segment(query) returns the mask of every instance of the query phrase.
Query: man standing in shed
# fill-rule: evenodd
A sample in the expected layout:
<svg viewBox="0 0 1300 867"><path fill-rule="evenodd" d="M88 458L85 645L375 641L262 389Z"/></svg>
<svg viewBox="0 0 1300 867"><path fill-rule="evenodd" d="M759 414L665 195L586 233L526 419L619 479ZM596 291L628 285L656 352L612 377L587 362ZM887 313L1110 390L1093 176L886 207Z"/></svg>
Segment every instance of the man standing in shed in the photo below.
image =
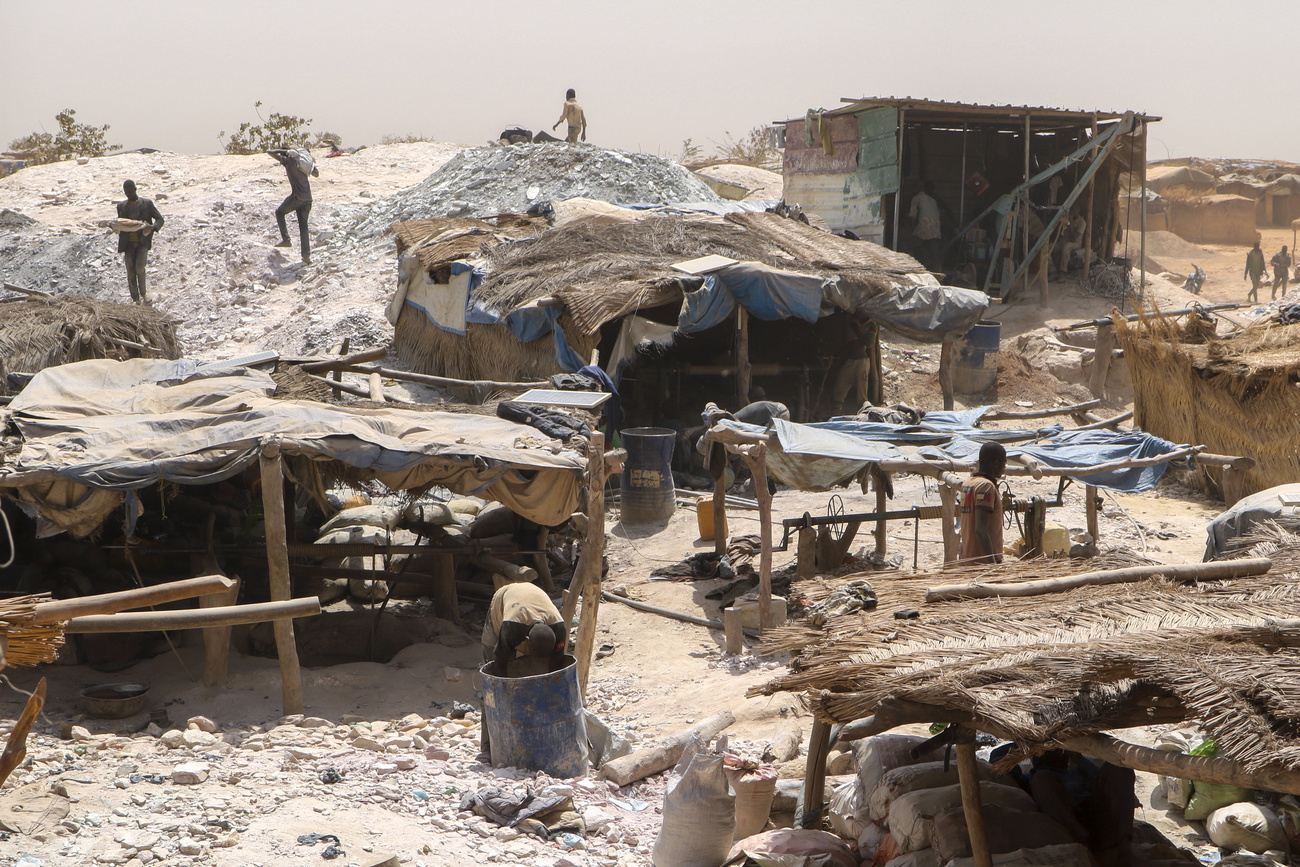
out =
<svg viewBox="0 0 1300 867"><path fill-rule="evenodd" d="M566 100L562 108L561 116L553 126L553 132L561 122L567 122L567 131L566 142L577 143L581 135L581 141L585 142L587 124L584 111L576 100L576 91L570 87L566 94Z"/></svg>
<svg viewBox="0 0 1300 867"><path fill-rule="evenodd" d="M958 565L998 564L1003 562L1003 516L1002 499L997 483L1005 470L1007 460L1005 448L997 442L987 442L981 446L976 470L962 486L960 492L960 544Z"/></svg>
<svg viewBox="0 0 1300 867"><path fill-rule="evenodd" d="M129 290L133 300L140 303L146 303L146 268L148 252L151 248L153 234L163 227L164 220L151 199L138 197L134 180L125 180L123 187L127 199L116 204L117 218L134 220L144 223L144 227L136 231L121 231L118 235L118 252L124 255Z"/></svg>

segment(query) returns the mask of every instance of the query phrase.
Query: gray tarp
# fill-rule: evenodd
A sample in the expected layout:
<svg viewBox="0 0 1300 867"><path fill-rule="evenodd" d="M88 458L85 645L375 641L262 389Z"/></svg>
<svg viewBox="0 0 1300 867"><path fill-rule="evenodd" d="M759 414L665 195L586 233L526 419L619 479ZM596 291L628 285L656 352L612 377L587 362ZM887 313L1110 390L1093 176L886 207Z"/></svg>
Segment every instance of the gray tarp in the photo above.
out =
<svg viewBox="0 0 1300 867"><path fill-rule="evenodd" d="M552 442L531 428L483 415L379 409L353 409L306 401L274 400L274 384L268 375L244 369L195 378L193 363L136 359L125 362L93 360L40 371L10 406L10 416L24 439L21 453L0 472L0 486L18 489L14 493L60 528L81 535L92 532L121 501L123 492L166 480L181 484L207 484L233 476L257 458L263 440L277 439L285 453L335 461L368 473L394 491L434 485L499 501L538 524L557 525L576 509L584 458L573 451L552 452Z"/></svg>
<svg viewBox="0 0 1300 867"><path fill-rule="evenodd" d="M841 309L861 317L873 319L889 330L909 339L927 343L938 343L961 336L982 319L989 305L988 295L976 290L936 285L918 285L899 282L886 291L842 279L829 282L824 291L825 300Z"/></svg>
<svg viewBox="0 0 1300 867"><path fill-rule="evenodd" d="M1300 514L1300 507L1283 503L1284 494L1289 501L1300 497L1300 484L1293 483L1278 486L1255 493L1242 499L1223 512L1207 525L1207 548L1203 559L1208 562L1227 553L1235 539L1248 533L1255 525L1289 516L1293 518Z"/></svg>

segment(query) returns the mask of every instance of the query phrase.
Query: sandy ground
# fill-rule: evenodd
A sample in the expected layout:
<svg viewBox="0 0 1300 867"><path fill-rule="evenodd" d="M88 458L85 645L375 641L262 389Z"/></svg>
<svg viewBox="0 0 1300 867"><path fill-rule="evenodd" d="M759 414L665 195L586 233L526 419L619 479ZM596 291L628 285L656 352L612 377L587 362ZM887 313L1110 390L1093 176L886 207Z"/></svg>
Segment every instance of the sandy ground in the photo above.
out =
<svg viewBox="0 0 1300 867"><path fill-rule="evenodd" d="M503 836L455 810L461 792L494 782L519 783L477 762L477 732L446 718L456 702L473 700L482 607L465 606L465 624L426 623L424 638L386 663L357 662L304 672L305 713L327 725L282 724L276 661L235 655L228 689L207 689L188 676L203 666L197 641L117 674L61 665L8 671L17 686L30 690L41 675L50 678L50 701L32 745L33 760L7 787L61 781L74 800L63 823L0 843L0 866L28 855L46 864L314 864L321 850L297 845L298 833L336 833L348 855L336 863L366 865L387 852L414 866L492 861L533 864L648 865L664 778L614 793L602 782L533 780L536 788L570 785L578 808L615 815L581 852ZM150 260L155 304L185 320L183 335L193 356L220 358L264 348L293 350L322 346L345 333L388 339L381 308L392 288L392 239L340 235L380 197L419 181L457 150L452 145L416 144L377 147L323 163L312 221L320 244L309 267L274 249L273 209L286 192L282 169L266 158L132 155L26 170L0 182L4 204L45 222L51 232L101 234L94 221L110 216L123 178L133 175L169 219ZM787 660L723 656L721 633L605 602L601 607L598 644L613 646L593 667L591 706L616 729L639 742L672 732L725 706L735 712L734 745L757 753L783 719L810 720L795 696L745 697ZM1200 560L1205 526L1220 506L1172 482L1147 495L1108 495L1101 518L1101 544L1139 550L1168 563ZM719 619L718 607L702 597L720 582L649 582L649 571L713 546L699 540L694 511L680 508L667 530L651 536L625 530L610 511L609 587L664 608ZM122 679L150 685L150 707L164 707L180 729L192 715L211 718L219 731L212 741L173 748L139 729L147 715L116 722L85 720L76 697L83 687ZM1046 310L1033 301L992 307L1006 340L1041 327L1107 315L1111 303L1054 283ZM927 409L938 405L937 348L890 340L889 397ZM1202 300L1243 299L1240 271L1245 250L1212 249L1200 264L1210 275ZM1021 400L1038 408L1079 400L1078 391L1036 374L1001 382L998 401ZM826 513L831 495L781 491L774 501L777 540L781 518ZM1165 815L1151 778L1141 775L1142 814L1171 835L1194 842L1195 830ZM132 773L169 775L183 760L207 763L211 775L200 784L131 782ZM895 504L937 504L937 493L916 477L898 479ZM1075 486L1048 519L1076 529L1084 524L1082 492ZM928 521L919 529L919 564L933 567L940 559L939 527ZM912 558L913 527L891 526L890 553ZM1151 290L1167 308L1196 299L1157 280ZM1055 495L1055 484L1013 479L1016 496ZM870 511L875 504L853 489L836 491L847 511ZM758 533L756 512L733 513L733 533ZM23 696L2 691L0 720L17 716ZM1105 409L1119 411L1128 403L1124 382L1116 381ZM118 840L131 831L159 837L152 847L129 846ZM58 738L68 722L86 726L87 740ZM317 778L324 767L338 767L345 779L332 787ZM424 617L417 606L397 606L384 617ZM120 268L106 235L104 268ZM356 744L383 733L380 753ZM638 801L652 805L643 811L616 806ZM406 732L421 734L430 758ZM1182 267L1166 250L1163 266ZM975 396L959 396L960 405L978 405ZM777 553L777 569L793 557ZM782 773L798 773L802 758Z"/></svg>

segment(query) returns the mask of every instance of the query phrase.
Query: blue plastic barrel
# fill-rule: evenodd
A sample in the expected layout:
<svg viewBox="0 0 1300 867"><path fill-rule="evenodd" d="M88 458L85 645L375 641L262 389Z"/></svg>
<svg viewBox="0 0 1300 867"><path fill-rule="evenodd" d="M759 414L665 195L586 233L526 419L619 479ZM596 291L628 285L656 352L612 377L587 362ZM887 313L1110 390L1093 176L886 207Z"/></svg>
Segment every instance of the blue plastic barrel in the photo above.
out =
<svg viewBox="0 0 1300 867"><path fill-rule="evenodd" d="M489 671L496 664L490 661L481 667L484 713L483 724L487 727L492 765L516 767L544 772L556 778L579 777L588 770L588 750L582 698L577 676L576 659L566 655L566 666L558 671L537 676L508 678L494 676Z"/></svg>
<svg viewBox="0 0 1300 867"><path fill-rule="evenodd" d="M660 427L639 427L621 431L623 445L628 454L621 477L621 520L627 524L651 524L666 523L675 512L676 496L671 470L671 463L676 437L676 431Z"/></svg>
<svg viewBox="0 0 1300 867"><path fill-rule="evenodd" d="M991 320L980 320L962 337L954 341L953 389L957 392L968 394L982 394L991 390L996 386L1001 323Z"/></svg>

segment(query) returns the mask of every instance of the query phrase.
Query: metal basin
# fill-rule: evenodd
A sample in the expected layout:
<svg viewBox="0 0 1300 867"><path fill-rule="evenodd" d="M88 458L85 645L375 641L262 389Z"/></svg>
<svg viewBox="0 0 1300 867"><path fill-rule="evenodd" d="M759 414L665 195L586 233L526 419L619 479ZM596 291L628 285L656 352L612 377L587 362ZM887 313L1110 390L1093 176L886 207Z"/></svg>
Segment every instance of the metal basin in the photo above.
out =
<svg viewBox="0 0 1300 867"><path fill-rule="evenodd" d="M111 683L85 688L81 693L85 712L92 717L102 719L119 719L132 716L142 711L150 688L140 683Z"/></svg>

